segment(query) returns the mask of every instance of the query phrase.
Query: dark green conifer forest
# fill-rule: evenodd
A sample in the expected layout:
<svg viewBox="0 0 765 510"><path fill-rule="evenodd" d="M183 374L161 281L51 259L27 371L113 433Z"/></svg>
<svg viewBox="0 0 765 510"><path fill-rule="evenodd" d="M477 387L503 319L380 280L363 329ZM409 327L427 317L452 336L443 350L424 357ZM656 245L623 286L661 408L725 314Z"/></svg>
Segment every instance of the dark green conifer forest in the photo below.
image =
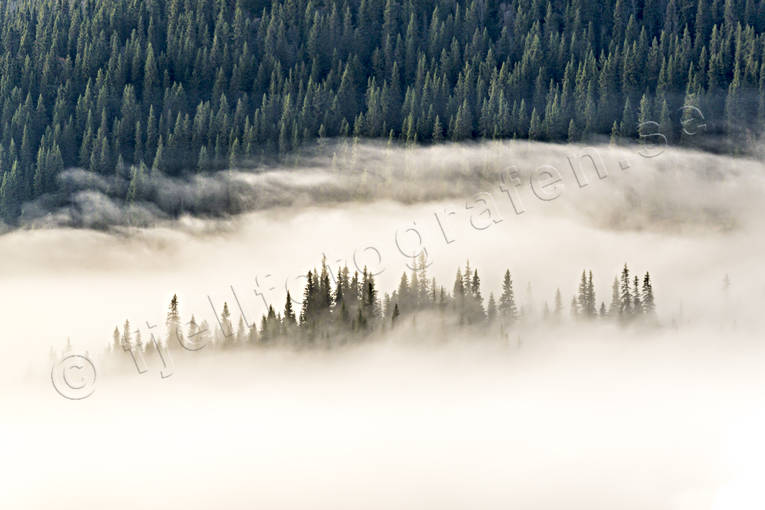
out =
<svg viewBox="0 0 765 510"><path fill-rule="evenodd" d="M177 177L242 165L264 155L284 154L316 138L355 136L425 143L449 140L525 138L550 141L583 141L602 136L637 140L659 130L670 143L700 144L699 137L688 138L682 127L690 115L703 115L706 136L735 140L725 150L738 150L759 134L765 114L765 2L758 0L509 0L502 2L483 0L168 0L0 0L0 219L11 225L17 222L25 203L47 196L67 196L67 186L58 176L74 166L123 184L125 201L150 200L140 183L154 172ZM594 303L587 303L586 313L592 315Z"/></svg>

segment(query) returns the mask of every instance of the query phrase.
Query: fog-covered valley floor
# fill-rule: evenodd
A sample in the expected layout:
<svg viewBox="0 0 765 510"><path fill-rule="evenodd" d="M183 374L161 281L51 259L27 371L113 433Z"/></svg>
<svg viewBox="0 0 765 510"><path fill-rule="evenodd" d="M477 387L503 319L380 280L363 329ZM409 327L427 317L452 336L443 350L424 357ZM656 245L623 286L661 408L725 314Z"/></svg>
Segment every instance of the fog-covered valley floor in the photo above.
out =
<svg viewBox="0 0 765 510"><path fill-rule="evenodd" d="M232 172L221 178L248 212L226 219L153 217L151 206L115 204L105 195L90 193L69 210L38 213L28 228L0 236L0 298L3 362L0 439L5 464L0 505L13 508L225 508L520 508L731 509L762 508L760 481L765 473L763 346L765 167L761 162L669 149L563 146L511 142L409 149L364 145L330 149L291 168ZM162 379L156 356L139 376L124 353L127 370L111 370L105 350L114 328L128 319L148 336L152 324L162 331L170 296L178 294L182 316L215 321L210 302L218 309L224 301L256 321L269 303L281 309L286 291L300 296L305 272L325 258L334 272L341 265L374 271L380 292L392 292L411 258L426 249L429 274L449 289L466 260L481 273L483 298L498 294L505 269L512 271L518 300L529 317L538 317L560 287L566 314L583 269L593 270L597 300L609 303L612 281L626 262L639 274L651 271L660 326L628 329L609 322L524 326L505 338L477 329L443 331L432 318L409 321L362 344L327 350L275 348L232 351L207 350L175 356L173 375ZM97 375L94 394L78 402L63 398L52 388L50 348L61 350L69 337L73 351L92 357ZM208 181L186 184L161 182L187 201L213 199L198 192ZM77 221L107 230L70 230L73 214ZM133 213L139 222L121 221Z"/></svg>

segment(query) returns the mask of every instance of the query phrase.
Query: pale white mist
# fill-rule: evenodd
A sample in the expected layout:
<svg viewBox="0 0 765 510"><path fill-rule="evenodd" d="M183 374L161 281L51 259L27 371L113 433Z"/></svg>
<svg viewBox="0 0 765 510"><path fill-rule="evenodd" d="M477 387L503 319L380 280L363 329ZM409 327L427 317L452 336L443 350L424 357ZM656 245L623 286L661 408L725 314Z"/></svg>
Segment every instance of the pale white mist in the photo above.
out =
<svg viewBox="0 0 765 510"><path fill-rule="evenodd" d="M759 162L669 149L651 158L647 149L542 145L523 142L412 149L360 145L339 156L317 156L299 169L233 174L250 212L225 220L154 218L150 228L119 227L108 231L69 230L61 211L49 215L44 230L23 230L0 236L0 354L3 360L0 441L4 459L0 504L5 508L517 508L735 510L763 507L759 484L765 472L763 347L765 166ZM365 344L332 351L199 352L176 358L173 376L162 380L156 357L145 374L109 372L101 354L115 327L128 319L148 337L147 322L161 332L169 298L177 292L183 317L215 322L208 299L219 309L226 300L239 320L232 287L249 321L258 320L266 301L281 310L286 289L300 297L304 273L325 255L332 268L345 263L374 271L380 291L393 291L410 258L425 247L431 274L450 291L456 270L468 260L481 274L484 297L498 293L503 272L511 269L519 302L538 315L560 286L566 314L582 269L593 269L598 300L609 304L611 282L626 261L637 273L652 272L661 328L642 331L565 323L558 328L527 328L505 341L488 332L441 333L436 320L424 318ZM95 394L82 401L66 401L51 388L49 348L61 349L69 336L75 352L88 352L99 368ZM97 226L125 212L102 196L87 207ZM584 153L601 160L608 176L599 179Z"/></svg>

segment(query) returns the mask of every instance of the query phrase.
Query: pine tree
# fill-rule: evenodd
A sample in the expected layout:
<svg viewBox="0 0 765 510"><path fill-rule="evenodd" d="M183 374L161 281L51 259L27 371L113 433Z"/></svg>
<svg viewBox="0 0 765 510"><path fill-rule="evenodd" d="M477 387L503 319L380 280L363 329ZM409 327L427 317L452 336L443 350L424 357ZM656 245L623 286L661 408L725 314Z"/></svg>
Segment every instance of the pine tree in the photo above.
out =
<svg viewBox="0 0 765 510"><path fill-rule="evenodd" d="M429 287L427 271L427 264L425 255L423 251L420 255L415 266L417 274L417 280L418 284L416 288L418 295L418 303L421 308L427 306L429 299Z"/></svg>
<svg viewBox="0 0 765 510"><path fill-rule="evenodd" d="M315 305L317 290L312 271L307 272L307 280L304 292L302 308L300 319L301 326L305 329L309 330L314 327L315 317Z"/></svg>
<svg viewBox="0 0 765 510"><path fill-rule="evenodd" d="M460 267L459 269L458 267L453 288L453 294L456 300L457 297L464 298L465 294L466 294L465 281L463 278Z"/></svg>
<svg viewBox="0 0 765 510"><path fill-rule="evenodd" d="M644 313L650 316L655 315L655 304L650 276L647 271L643 279L642 288L642 301L643 309Z"/></svg>
<svg viewBox="0 0 765 510"><path fill-rule="evenodd" d="M622 115L619 130L620 135L629 138L635 138L637 131L637 124L635 115L631 105L629 97L626 98Z"/></svg>
<svg viewBox="0 0 765 510"><path fill-rule="evenodd" d="M284 311L283 317L285 328L288 332L297 325L296 317L292 305L292 300L289 291L287 293Z"/></svg>
<svg viewBox="0 0 765 510"><path fill-rule="evenodd" d="M198 330L197 335L193 340L193 344L199 346L204 346L208 345L211 341L211 331L208 322L204 319L199 326Z"/></svg>
<svg viewBox="0 0 765 510"><path fill-rule="evenodd" d="M578 138L578 132L574 120L570 118L569 122L567 134L567 139L569 143L577 142Z"/></svg>
<svg viewBox="0 0 765 510"><path fill-rule="evenodd" d="M174 294L170 302L168 309L166 321L167 335L165 343L166 348L182 345L182 333L180 329L180 317L178 308L179 302L176 294Z"/></svg>
<svg viewBox="0 0 765 510"><path fill-rule="evenodd" d="M195 318L193 314L188 325L187 336L188 340L193 343L196 343L197 337L199 329Z"/></svg>
<svg viewBox="0 0 765 510"><path fill-rule="evenodd" d="M559 288L556 290L555 297L554 312L555 318L559 321L563 313L562 296Z"/></svg>
<svg viewBox="0 0 765 510"><path fill-rule="evenodd" d="M611 302L609 306L608 313L609 316L614 317L621 313L622 309L621 297L619 283L618 279L615 276L612 286L612 293Z"/></svg>
<svg viewBox="0 0 765 510"><path fill-rule="evenodd" d="M362 307L364 311L365 323L372 327L379 315L379 310L377 292L373 275L367 271L365 266L364 271L363 291L362 300Z"/></svg>
<svg viewBox="0 0 765 510"><path fill-rule="evenodd" d="M257 327L255 324L251 324L249 329L247 341L249 345L256 345L259 337Z"/></svg>
<svg viewBox="0 0 765 510"><path fill-rule="evenodd" d="M633 313L633 297L630 290L630 279L629 270L626 263L621 274L619 305L619 314L622 319L628 319Z"/></svg>
<svg viewBox="0 0 765 510"><path fill-rule="evenodd" d="M487 307L487 317L489 322L492 323L496 319L497 313L497 308L493 293L490 293L489 299Z"/></svg>
<svg viewBox="0 0 765 510"><path fill-rule="evenodd" d="M643 312L642 298L641 298L639 286L639 278L635 274L633 282L633 291L632 296L633 302L632 311L633 315L641 315Z"/></svg>
<svg viewBox="0 0 765 510"><path fill-rule="evenodd" d="M414 301L411 294L408 277L407 277L406 273L402 273L397 292L398 297L398 301L401 305L405 312L408 311L414 311L415 305Z"/></svg>
<svg viewBox="0 0 765 510"><path fill-rule="evenodd" d="M512 278L509 270L506 270L503 281L502 289L502 293L500 297L498 310L499 314L508 324L512 324L518 317L518 311L514 295Z"/></svg>
<svg viewBox="0 0 765 510"><path fill-rule="evenodd" d="M480 289L480 278L476 269L475 271L474 269L472 278L470 280L470 292L468 295L468 319L469 323L473 323L481 321L485 319L485 311L483 305L483 298Z"/></svg>
<svg viewBox="0 0 765 510"><path fill-rule="evenodd" d="M609 144L613 146L617 144L621 135L620 129L616 121L614 121L611 128L610 135Z"/></svg>
<svg viewBox="0 0 765 510"><path fill-rule="evenodd" d="M120 350L121 346L121 336L118 327L115 327L113 334L113 338L111 346L111 350L115 352Z"/></svg>
<svg viewBox="0 0 765 510"><path fill-rule="evenodd" d="M281 322L277 316L273 307L274 306L269 305L266 315L262 316L261 324L260 339L262 343L267 343L272 342L278 338L281 334Z"/></svg>
<svg viewBox="0 0 765 510"><path fill-rule="evenodd" d="M433 132L431 137L433 142L437 143L443 141L443 127L440 118L437 114L434 123Z"/></svg>
<svg viewBox="0 0 765 510"><path fill-rule="evenodd" d="M227 302L224 302L220 318L220 324L218 341L222 343L225 346L229 346L235 343L233 327L231 320L231 316Z"/></svg>
<svg viewBox="0 0 765 510"><path fill-rule="evenodd" d="M586 272L582 270L581 278L578 290L576 301L577 305L576 314L578 316L588 316L589 301Z"/></svg>
<svg viewBox="0 0 765 510"><path fill-rule="evenodd" d="M240 345L244 344L247 340L247 334L243 318L240 316L237 329L236 337L236 343Z"/></svg>
<svg viewBox="0 0 765 510"><path fill-rule="evenodd" d="M529 127L528 132L528 138L532 140L538 140L542 138L543 131L542 126L542 121L539 114L537 112L536 108L534 108L531 114Z"/></svg>
<svg viewBox="0 0 765 510"><path fill-rule="evenodd" d="M130 329L130 324L128 320L126 320L123 327L123 332L121 340L121 344L122 350L127 351L131 350L132 346L132 339Z"/></svg>
<svg viewBox="0 0 765 510"><path fill-rule="evenodd" d="M593 275L590 269L588 277L586 288L586 305L587 303L586 312L587 316L591 318L595 317L597 313L596 306L596 299L593 281Z"/></svg>
<svg viewBox="0 0 765 510"><path fill-rule="evenodd" d="M345 296L345 290L348 286L347 277L348 270L346 266L344 270L338 270L336 281L336 286L334 295L333 299L334 305L335 310L339 309L344 302ZM287 316L286 309L285 311L285 317ZM288 297L289 299L289 292Z"/></svg>
<svg viewBox="0 0 765 510"><path fill-rule="evenodd" d="M416 262L415 264L415 268L413 269L411 274L408 292L410 303L409 303L412 310L418 310L421 304L419 291L420 283L416 268Z"/></svg>

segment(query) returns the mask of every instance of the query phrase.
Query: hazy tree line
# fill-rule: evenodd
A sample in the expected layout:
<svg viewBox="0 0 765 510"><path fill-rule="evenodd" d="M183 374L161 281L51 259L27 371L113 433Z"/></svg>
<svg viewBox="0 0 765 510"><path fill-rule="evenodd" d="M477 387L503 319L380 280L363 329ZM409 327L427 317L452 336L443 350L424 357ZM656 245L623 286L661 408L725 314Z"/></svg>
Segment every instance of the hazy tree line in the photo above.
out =
<svg viewBox="0 0 765 510"><path fill-rule="evenodd" d="M754 135L765 116L765 2L758 0L508 0L502 3L485 0L167 0L0 0L0 217L10 224L17 220L24 202L44 195L65 201L70 189L56 177L66 168L76 166L113 179L115 192L129 201L153 199L143 180L156 170L172 175L222 169L260 155L287 152L307 140L339 136L383 137L412 142L514 137L544 140L579 140L596 134L633 138L660 130L672 142L688 142L681 126L695 113L680 107L694 104L704 113L708 134ZM649 119L658 122L639 129L638 124Z"/></svg>
<svg viewBox="0 0 765 510"><path fill-rule="evenodd" d="M552 308L545 300L542 313L536 313L530 300L521 305L516 295L510 270L504 274L499 298L491 292L487 301L482 295L480 277L477 270L468 263L457 271L451 292L428 275L424 259L420 258L410 274L403 273L397 289L380 297L373 275L366 270L351 274L347 267L341 268L333 279L326 263L322 262L321 269L309 271L301 305L297 306L288 292L283 310L277 311L271 305L258 324L247 325L242 316L235 324L228 304L224 303L212 326L206 320L199 324L193 315L185 325L181 320L177 295L173 297L168 308L165 337L155 339L170 348L200 349L207 346L224 349L248 345L267 345L279 343L330 346L359 341L373 334L393 330L403 321L415 325L418 317L454 328L475 328L488 337L497 334L506 339L515 329L532 323L559 324L565 320L582 321L609 320L625 326L634 323L657 325L653 289L649 272L642 277L631 276L626 263L620 275L614 279L613 292L609 304L596 299L592 272L583 272L577 293L573 296L567 319L560 289L555 292ZM111 347L114 351L157 348L126 321L121 331L115 326Z"/></svg>

